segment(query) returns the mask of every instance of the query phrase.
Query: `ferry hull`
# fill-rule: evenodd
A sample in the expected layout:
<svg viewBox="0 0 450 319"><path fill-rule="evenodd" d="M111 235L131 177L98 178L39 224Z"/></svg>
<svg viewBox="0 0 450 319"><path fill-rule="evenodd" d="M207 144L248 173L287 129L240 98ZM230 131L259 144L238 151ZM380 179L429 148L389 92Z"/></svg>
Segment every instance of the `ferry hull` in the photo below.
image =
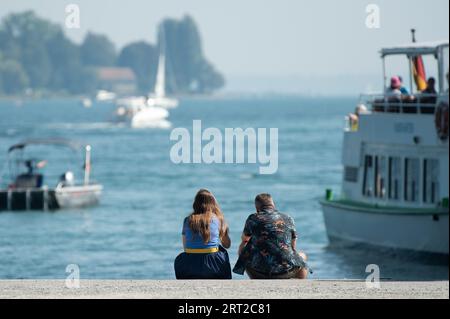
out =
<svg viewBox="0 0 450 319"><path fill-rule="evenodd" d="M331 243L336 240L360 243L397 249L402 249L423 252L442 254L449 254L449 218L448 211L443 213L436 214L432 213L407 213L403 212L399 213L383 211L379 208L375 210L355 207L350 207L343 205L337 205L331 202L321 202L328 237Z"/></svg>

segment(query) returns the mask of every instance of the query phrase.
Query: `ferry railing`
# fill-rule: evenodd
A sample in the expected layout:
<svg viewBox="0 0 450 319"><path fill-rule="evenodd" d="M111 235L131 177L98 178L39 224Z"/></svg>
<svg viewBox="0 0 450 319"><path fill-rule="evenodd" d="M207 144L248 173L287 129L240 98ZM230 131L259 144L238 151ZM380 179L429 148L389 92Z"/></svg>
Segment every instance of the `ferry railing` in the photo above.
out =
<svg viewBox="0 0 450 319"><path fill-rule="evenodd" d="M439 98L443 95L420 93L415 95L407 95L397 96L386 94L364 94L360 96L360 103L369 106L370 112L417 114L429 114L434 115L436 111Z"/></svg>
<svg viewBox="0 0 450 319"><path fill-rule="evenodd" d="M353 117L353 114L345 116L344 121L344 131L347 132L354 132L358 131L358 121L356 117Z"/></svg>
<svg viewBox="0 0 450 319"><path fill-rule="evenodd" d="M364 94L360 95L358 107L356 109L354 113L351 113L345 117L344 127L344 131L349 132L357 132L359 127L359 115L366 113L392 113L415 114L422 114L435 115L439 104L443 100L447 100L448 104L448 93L440 94L434 94L418 93L420 94L411 95L395 96L387 94Z"/></svg>

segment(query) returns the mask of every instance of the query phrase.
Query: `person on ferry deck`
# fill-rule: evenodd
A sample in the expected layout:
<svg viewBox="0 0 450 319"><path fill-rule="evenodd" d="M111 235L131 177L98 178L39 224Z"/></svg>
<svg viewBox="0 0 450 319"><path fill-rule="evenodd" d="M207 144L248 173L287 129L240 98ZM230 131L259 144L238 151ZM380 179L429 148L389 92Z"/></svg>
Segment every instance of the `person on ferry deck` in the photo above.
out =
<svg viewBox="0 0 450 319"><path fill-rule="evenodd" d="M400 90L401 94L405 96L409 96L410 95L408 89L404 86L403 82L403 78L400 76L398 76L398 77L400 81L401 87L400 85Z"/></svg>
<svg viewBox="0 0 450 319"><path fill-rule="evenodd" d="M427 82L427 88L420 93L422 93L426 95L426 96L420 98L420 102L424 104L435 104L437 100L437 92L435 88L436 81L434 77L430 77Z"/></svg>
<svg viewBox="0 0 450 319"><path fill-rule="evenodd" d="M177 279L231 279L232 277L228 253L225 249L231 247L231 241L229 237L229 229L224 217L216 200L212 193L206 189L202 189L197 192L193 205L193 212L183 220L182 239L184 248L184 252L177 256L174 263L175 273Z"/></svg>
<svg viewBox="0 0 450 319"><path fill-rule="evenodd" d="M276 210L274 202L270 194L259 194L255 199L256 213L251 214L247 219L242 236L242 242L239 248L239 258L232 272L243 275L245 271L251 279L306 279L308 267L306 263L307 256L302 252L297 252L296 246L297 236L294 221L290 216L281 213Z"/></svg>
<svg viewBox="0 0 450 319"><path fill-rule="evenodd" d="M390 81L390 86L387 88L386 93L387 96L393 98L400 98L402 94L401 90L402 84L400 78L397 76L393 76Z"/></svg>

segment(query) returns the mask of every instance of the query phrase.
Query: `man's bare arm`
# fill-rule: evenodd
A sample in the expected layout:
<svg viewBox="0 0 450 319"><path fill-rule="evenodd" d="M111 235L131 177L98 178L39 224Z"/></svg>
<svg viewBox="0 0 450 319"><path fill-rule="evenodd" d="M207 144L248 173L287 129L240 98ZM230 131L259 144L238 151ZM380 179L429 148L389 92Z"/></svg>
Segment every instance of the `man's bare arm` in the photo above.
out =
<svg viewBox="0 0 450 319"><path fill-rule="evenodd" d="M238 254L239 256L241 253L243 248L246 246L249 241L251 237L252 236L248 236L243 233L241 237L241 243L239 247Z"/></svg>

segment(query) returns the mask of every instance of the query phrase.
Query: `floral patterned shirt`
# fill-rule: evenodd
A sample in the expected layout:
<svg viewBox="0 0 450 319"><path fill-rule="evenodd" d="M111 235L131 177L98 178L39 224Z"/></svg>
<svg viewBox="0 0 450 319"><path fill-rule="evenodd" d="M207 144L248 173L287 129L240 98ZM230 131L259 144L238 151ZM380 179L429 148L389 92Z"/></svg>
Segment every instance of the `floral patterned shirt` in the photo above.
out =
<svg viewBox="0 0 450 319"><path fill-rule="evenodd" d="M239 259L233 271L243 275L245 268L249 267L259 272L269 274L281 274L291 270L295 267L305 267L306 265L304 261L292 247L292 242L297 236L294 221L290 216L273 210L267 210L250 215L246 222L244 230L244 235L252 237L240 254Z"/></svg>

